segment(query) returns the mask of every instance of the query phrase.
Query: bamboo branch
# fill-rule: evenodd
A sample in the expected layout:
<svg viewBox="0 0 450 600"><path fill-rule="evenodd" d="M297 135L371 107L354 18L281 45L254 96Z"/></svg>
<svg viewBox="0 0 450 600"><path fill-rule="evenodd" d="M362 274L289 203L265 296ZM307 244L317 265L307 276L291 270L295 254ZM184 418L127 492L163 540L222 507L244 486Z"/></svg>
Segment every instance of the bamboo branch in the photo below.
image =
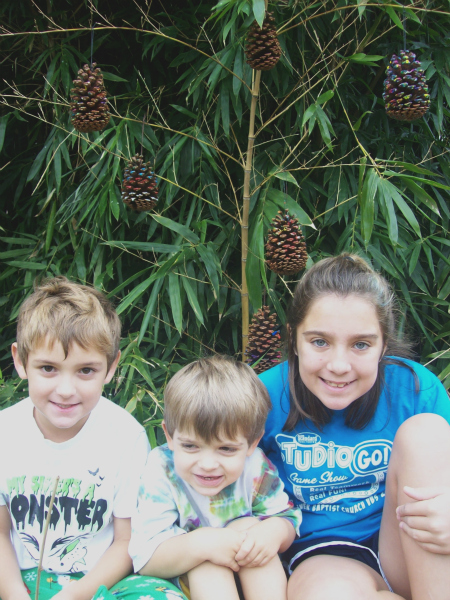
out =
<svg viewBox="0 0 450 600"><path fill-rule="evenodd" d="M241 263L242 275L241 294L242 316L242 361L245 362L245 353L248 342L249 318L249 302L247 281L246 274L246 266L248 251L248 240L250 197L250 181L253 159L255 120L257 102L259 94L261 75L261 70L253 72L252 93L247 151L244 172L243 203L243 210L241 226ZM268 0L265 0L265 8L267 11Z"/></svg>
<svg viewBox="0 0 450 600"><path fill-rule="evenodd" d="M60 477L58 475L55 480L47 515L44 528L42 543L40 552L38 568L36 585L35 600L39 600L39 595L40 579L46 539L48 529L50 522L52 510Z"/></svg>

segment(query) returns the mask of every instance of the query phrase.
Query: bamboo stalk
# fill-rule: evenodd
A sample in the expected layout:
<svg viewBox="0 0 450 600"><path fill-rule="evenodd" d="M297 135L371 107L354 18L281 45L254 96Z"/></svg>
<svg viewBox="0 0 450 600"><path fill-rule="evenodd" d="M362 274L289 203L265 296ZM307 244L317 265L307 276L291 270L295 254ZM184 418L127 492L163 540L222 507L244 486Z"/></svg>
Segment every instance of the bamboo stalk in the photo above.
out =
<svg viewBox="0 0 450 600"><path fill-rule="evenodd" d="M248 342L249 316L249 302L246 272L246 266L248 251L248 238L249 220L250 198L250 181L253 157L255 120L257 101L259 93L261 76L261 71L256 71L253 79L248 142L244 175L243 202L243 210L241 226L242 283L241 288L242 320L242 360L245 361L245 352Z"/></svg>
<svg viewBox="0 0 450 600"><path fill-rule="evenodd" d="M242 277L241 290L242 324L242 361L245 362L245 352L248 342L249 318L249 302L247 281L246 274L246 266L248 251L249 212L250 206L250 180L253 160L255 121L257 101L259 95L261 76L261 70L253 71L250 114L248 141L246 160L244 171L243 204L243 209L241 225L241 263ZM269 0L265 0L265 9L267 10Z"/></svg>
<svg viewBox="0 0 450 600"><path fill-rule="evenodd" d="M50 522L52 510L60 477L58 475L55 480L53 489L52 494L50 500L47 517L45 523L41 548L40 552L38 568L36 585L35 600L39 600L39 594L40 580L46 539L48 529Z"/></svg>

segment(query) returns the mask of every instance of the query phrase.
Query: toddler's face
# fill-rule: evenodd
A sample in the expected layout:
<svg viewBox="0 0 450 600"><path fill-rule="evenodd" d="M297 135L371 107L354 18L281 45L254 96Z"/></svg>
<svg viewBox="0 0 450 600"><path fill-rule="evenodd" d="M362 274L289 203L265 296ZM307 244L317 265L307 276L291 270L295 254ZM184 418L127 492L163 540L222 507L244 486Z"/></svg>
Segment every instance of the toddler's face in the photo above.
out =
<svg viewBox="0 0 450 600"><path fill-rule="evenodd" d="M66 358L61 343L56 341L51 345L45 341L29 353L26 368L18 357L17 346L13 344L12 351L16 369L20 377L28 380L30 397L35 407L34 416L38 426L46 438L56 442L66 441L74 437L81 429L100 399L103 385L111 380L117 364L118 357L108 371L106 356L93 349L85 349L73 342Z"/></svg>
<svg viewBox="0 0 450 600"><path fill-rule="evenodd" d="M207 444L201 437L192 432L175 430L172 438L164 427L169 448L174 452L174 463L177 474L200 494L206 496L213 496L237 480L243 472L246 458L253 453L259 440L250 445L245 437L239 434L232 440L226 439L214 440Z"/></svg>

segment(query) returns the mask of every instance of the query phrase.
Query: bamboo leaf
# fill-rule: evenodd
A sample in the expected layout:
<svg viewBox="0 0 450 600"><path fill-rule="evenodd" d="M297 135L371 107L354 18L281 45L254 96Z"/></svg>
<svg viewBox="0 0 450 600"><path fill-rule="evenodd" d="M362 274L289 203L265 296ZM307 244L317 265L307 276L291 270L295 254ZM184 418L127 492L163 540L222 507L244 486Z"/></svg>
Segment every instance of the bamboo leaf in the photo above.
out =
<svg viewBox="0 0 450 600"><path fill-rule="evenodd" d="M417 235L421 238L420 226L414 214L410 208L402 197L399 191L391 182L384 179L381 179L379 184L383 186L385 197L390 196L402 213L405 218L411 226Z"/></svg>
<svg viewBox="0 0 450 600"><path fill-rule="evenodd" d="M259 309L262 305L262 292L260 270L260 266L261 260L264 264L264 253L261 254L261 239L263 243L263 219L258 219L253 231L248 251L246 267L246 275L249 299L255 311Z"/></svg>
<svg viewBox="0 0 450 600"><path fill-rule="evenodd" d="M187 277L182 277L182 281L189 303L191 306L198 321L204 326L204 320L202 312L199 304L191 284Z"/></svg>
<svg viewBox="0 0 450 600"><path fill-rule="evenodd" d="M298 187L299 187L299 185L297 181L293 176L292 174L286 171L280 171L276 173L275 172L275 177L279 179L287 182L292 183Z"/></svg>
<svg viewBox="0 0 450 600"><path fill-rule="evenodd" d="M205 266L212 285L214 296L217 300L219 293L219 279L222 275L220 264L217 258L217 255L212 244L210 243L207 245L200 244L195 247L201 259Z"/></svg>
<svg viewBox="0 0 450 600"><path fill-rule="evenodd" d="M152 214L152 218L158 223L163 226L174 231L179 234L187 240L193 244L198 244L200 241L199 237L187 227L168 218L160 215Z"/></svg>
<svg viewBox="0 0 450 600"><path fill-rule="evenodd" d="M265 0L252 0L252 4L253 12L254 15L256 20L260 27L262 27L264 19L265 13Z"/></svg>
<svg viewBox="0 0 450 600"><path fill-rule="evenodd" d="M301 225L306 225L311 227L315 229L315 225L314 225L309 217L306 213L292 197L277 189L271 188L267 193L267 197L271 200L281 208L283 209L287 208L291 215L295 216L299 221Z"/></svg>
<svg viewBox="0 0 450 600"><path fill-rule="evenodd" d="M364 242L367 247L371 237L374 223L374 200L379 180L378 175L375 169L371 169L365 179L362 191L361 200L361 216L362 234Z"/></svg>
<svg viewBox="0 0 450 600"><path fill-rule="evenodd" d="M403 180L405 184L414 194L414 195L436 214L440 217L440 212L437 205L435 201L429 194L413 181L405 177Z"/></svg>
<svg viewBox="0 0 450 600"><path fill-rule="evenodd" d="M120 248L135 250L146 252L169 253L179 252L183 246L179 245L173 245L157 243L148 242L130 241L120 241L117 240L113 241L106 241L101 243L108 246Z"/></svg>
<svg viewBox="0 0 450 600"><path fill-rule="evenodd" d="M146 310L142 321L138 339L137 344L140 344L146 332L156 304L160 290L164 280L161 278L155 281L153 285L149 300L148 299Z"/></svg>
<svg viewBox="0 0 450 600"><path fill-rule="evenodd" d="M171 308L175 327L181 335L183 330L182 307L180 287L179 282L179 278L178 274L172 272L168 274L169 286L169 295Z"/></svg>

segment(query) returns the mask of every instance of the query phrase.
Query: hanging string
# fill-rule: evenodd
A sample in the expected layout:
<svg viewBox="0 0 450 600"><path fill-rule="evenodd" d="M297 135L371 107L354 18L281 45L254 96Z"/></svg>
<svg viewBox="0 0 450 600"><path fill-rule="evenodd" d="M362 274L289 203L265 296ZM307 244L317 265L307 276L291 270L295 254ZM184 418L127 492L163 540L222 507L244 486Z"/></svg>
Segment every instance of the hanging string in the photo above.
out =
<svg viewBox="0 0 450 600"><path fill-rule="evenodd" d="M92 68L93 62L93 54L94 36L94 25L91 21L91 53L90 62Z"/></svg>
<svg viewBox="0 0 450 600"><path fill-rule="evenodd" d="M403 47L405 51L407 50L406 43L406 11L404 7L403 10Z"/></svg>
<svg viewBox="0 0 450 600"><path fill-rule="evenodd" d="M141 154L143 157L143 148L144 130L145 120L145 116L144 116L142 124L141 137Z"/></svg>

